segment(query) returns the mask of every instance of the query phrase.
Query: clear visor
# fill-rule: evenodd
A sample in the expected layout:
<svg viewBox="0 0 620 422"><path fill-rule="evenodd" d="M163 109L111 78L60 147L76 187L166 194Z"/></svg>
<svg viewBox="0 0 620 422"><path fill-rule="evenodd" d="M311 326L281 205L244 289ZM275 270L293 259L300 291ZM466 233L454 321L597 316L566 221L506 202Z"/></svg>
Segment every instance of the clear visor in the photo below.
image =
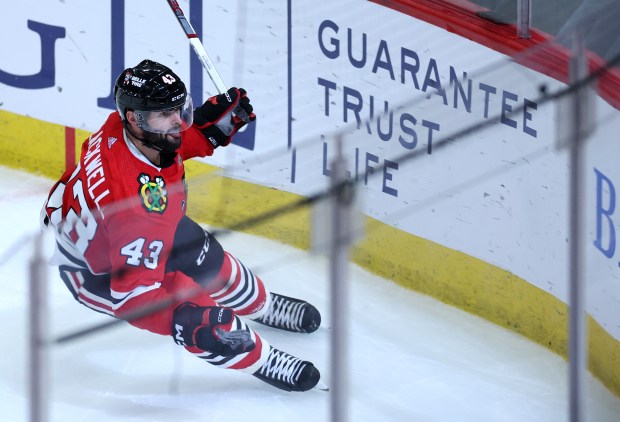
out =
<svg viewBox="0 0 620 422"><path fill-rule="evenodd" d="M170 134L179 133L189 128L193 122L193 105L191 97L188 93L185 103L179 106L155 111L150 111L134 110L138 126L143 130L147 132L166 134Z"/></svg>

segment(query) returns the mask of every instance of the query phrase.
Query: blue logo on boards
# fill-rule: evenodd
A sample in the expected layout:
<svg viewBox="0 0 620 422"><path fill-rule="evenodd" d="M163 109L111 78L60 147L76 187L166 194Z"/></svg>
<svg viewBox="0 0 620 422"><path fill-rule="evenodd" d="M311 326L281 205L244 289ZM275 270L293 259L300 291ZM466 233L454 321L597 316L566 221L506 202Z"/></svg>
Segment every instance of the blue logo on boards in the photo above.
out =
<svg viewBox="0 0 620 422"><path fill-rule="evenodd" d="M27 25L29 29L39 34L41 42L41 68L38 73L29 75L17 75L6 72L0 69L0 83L18 88L27 89L41 89L51 87L55 85L55 43L57 39L64 38L66 33L65 28L46 24L30 20L28 20Z"/></svg>

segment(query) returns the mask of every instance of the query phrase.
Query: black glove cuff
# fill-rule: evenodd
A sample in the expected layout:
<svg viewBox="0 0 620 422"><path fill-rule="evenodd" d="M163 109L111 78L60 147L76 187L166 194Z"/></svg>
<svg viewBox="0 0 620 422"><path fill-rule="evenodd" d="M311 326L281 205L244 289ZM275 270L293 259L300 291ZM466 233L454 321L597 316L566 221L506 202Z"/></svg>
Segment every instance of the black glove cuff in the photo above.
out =
<svg viewBox="0 0 620 422"><path fill-rule="evenodd" d="M201 129L199 128L201 132L205 137L209 143L213 146L214 149L220 146L226 146L231 142L231 137L224 134L219 127L215 125L211 125Z"/></svg>

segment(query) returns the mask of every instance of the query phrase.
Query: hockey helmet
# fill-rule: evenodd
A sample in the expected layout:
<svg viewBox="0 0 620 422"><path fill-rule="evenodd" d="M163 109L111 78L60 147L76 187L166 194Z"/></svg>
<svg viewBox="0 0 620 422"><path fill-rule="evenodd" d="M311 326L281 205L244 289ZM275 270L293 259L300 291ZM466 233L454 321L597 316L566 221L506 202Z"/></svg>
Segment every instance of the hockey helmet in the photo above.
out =
<svg viewBox="0 0 620 422"><path fill-rule="evenodd" d="M188 93L184 83L171 69L166 66L151 60L144 60L134 67L126 69L118 76L115 85L115 100L117 109L124 124L127 124L127 111L134 111L138 127L147 132L162 134L178 133L189 128L193 121L193 107L191 97Z"/></svg>

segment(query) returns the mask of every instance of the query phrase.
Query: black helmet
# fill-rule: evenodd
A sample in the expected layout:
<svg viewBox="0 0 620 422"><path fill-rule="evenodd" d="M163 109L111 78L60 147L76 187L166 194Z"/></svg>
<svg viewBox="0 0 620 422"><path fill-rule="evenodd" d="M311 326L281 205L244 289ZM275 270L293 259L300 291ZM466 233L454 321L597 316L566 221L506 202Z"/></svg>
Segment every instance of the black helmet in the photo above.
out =
<svg viewBox="0 0 620 422"><path fill-rule="evenodd" d="M191 126L193 119L193 108L191 98L186 89L185 85L177 75L168 67L150 60L144 60L134 67L126 69L117 78L115 86L115 102L122 121L126 125L127 119L126 114L128 110L134 111L139 127L147 132L160 133L177 133ZM174 128L162 128L152 124L152 120L148 116L153 112L163 112L169 110L179 110L182 123Z"/></svg>

